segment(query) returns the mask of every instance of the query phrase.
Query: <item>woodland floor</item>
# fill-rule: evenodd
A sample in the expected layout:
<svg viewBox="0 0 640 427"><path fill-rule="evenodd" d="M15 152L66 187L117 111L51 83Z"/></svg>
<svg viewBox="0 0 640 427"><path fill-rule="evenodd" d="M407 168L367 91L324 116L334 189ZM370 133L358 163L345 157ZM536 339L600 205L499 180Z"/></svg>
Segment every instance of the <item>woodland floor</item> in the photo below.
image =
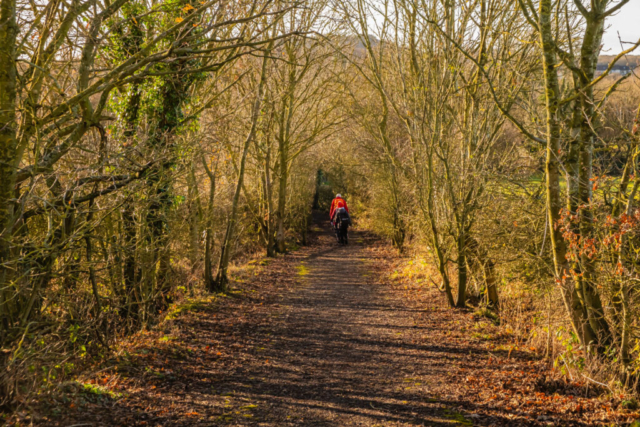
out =
<svg viewBox="0 0 640 427"><path fill-rule="evenodd" d="M584 383L567 381L553 375L534 352L514 349L495 326L469 311L449 310L438 291L423 286L416 290L386 279L395 262L393 252L379 240L363 232L352 232L349 246L339 247L328 231L328 223L319 222L314 226L310 245L252 270L248 279L234 284L235 291L204 304L196 305L152 331L138 336L127 351L81 378L84 387L69 386L61 396L49 397L33 410L25 424L60 426L131 426L296 425L323 426L428 425L531 426L625 425L639 415L619 408L619 399L600 394Z"/></svg>

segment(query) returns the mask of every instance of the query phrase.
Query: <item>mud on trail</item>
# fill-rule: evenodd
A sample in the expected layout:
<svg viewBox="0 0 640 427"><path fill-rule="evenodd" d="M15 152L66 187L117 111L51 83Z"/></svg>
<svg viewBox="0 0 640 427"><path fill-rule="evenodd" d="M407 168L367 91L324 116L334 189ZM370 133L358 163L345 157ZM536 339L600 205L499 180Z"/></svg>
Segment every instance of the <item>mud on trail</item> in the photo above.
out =
<svg viewBox="0 0 640 427"><path fill-rule="evenodd" d="M473 332L479 327L486 335L492 324L469 313L448 309L438 291L424 287L413 289L390 282L388 272L394 262L393 252L381 242L363 232L352 232L349 246L339 246L328 232L328 223L315 225L311 245L252 271L250 280L236 284L236 292L190 309L154 331L138 336L130 350L104 364L100 371L83 377L84 389L70 386L64 398L51 398L48 415L35 424L90 426L139 426L288 425L333 426L420 425L433 426L468 425L608 425L627 422L634 415L615 412L611 402L594 397L580 384L563 383L550 391L545 366L533 353L503 348Z"/></svg>

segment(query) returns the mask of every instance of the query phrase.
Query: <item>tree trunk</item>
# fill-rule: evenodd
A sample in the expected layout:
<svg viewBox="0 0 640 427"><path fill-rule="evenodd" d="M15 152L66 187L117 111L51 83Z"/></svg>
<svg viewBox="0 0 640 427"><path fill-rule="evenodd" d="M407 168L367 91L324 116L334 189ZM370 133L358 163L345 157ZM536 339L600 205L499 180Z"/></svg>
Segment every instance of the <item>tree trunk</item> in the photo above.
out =
<svg viewBox="0 0 640 427"><path fill-rule="evenodd" d="M630 350L630 339L633 320L632 306L630 308L630 295L629 282L621 278L622 282L620 286L618 298L622 309L621 324L620 355L621 360L626 367L631 363ZM636 179L627 203L626 214L631 217L636 193L640 182ZM621 246L619 257L619 262L623 265L627 265L626 258L626 252L628 244L628 236L622 235Z"/></svg>
<svg viewBox="0 0 640 427"><path fill-rule="evenodd" d="M468 278L467 265L467 242L466 233L462 231L458 239L457 245L458 247L457 265L458 273L458 293L455 307L462 308L466 307L466 291Z"/></svg>
<svg viewBox="0 0 640 427"><path fill-rule="evenodd" d="M251 127L246 139L245 138L238 174L238 179L232 203L232 210L228 222L224 240L221 247L221 251L218 269L216 277L209 291L214 292L222 292L226 290L228 285L228 276L227 272L228 268L234 235L240 196L243 186L245 167L249 147L255 136L258 121L260 114L267 71L268 54L265 54L263 61L259 85L258 86L256 99L252 110ZM272 43L266 51L270 53Z"/></svg>
<svg viewBox="0 0 640 427"><path fill-rule="evenodd" d="M125 200L122 214L124 249L124 262L123 268L125 305L126 309L125 313L128 318L137 321L139 316L138 280L137 273L136 254L138 245L134 213L133 200Z"/></svg>
<svg viewBox="0 0 640 427"><path fill-rule="evenodd" d="M595 136L593 131L595 117L593 87L580 87L581 126L580 133L581 143L579 193L580 205L580 234L584 240L590 238L593 234L593 212L591 208L593 193L593 153ZM601 300L594 283L594 263L587 255L581 255L582 275L578 280L582 281L582 289L584 297L584 304L588 321L598 340L598 346L601 352L605 351L606 347L611 344L611 333L610 328L605 318ZM600 17L599 11L593 6L594 16L587 17L587 23L581 51L580 66L583 75L580 81L584 86L589 85L594 78L604 30L604 17Z"/></svg>
<svg viewBox="0 0 640 427"><path fill-rule="evenodd" d="M85 235L86 251L86 257L88 266L89 274L89 279L92 287L92 291L94 295L96 306L96 318L98 318L102 311L101 299L100 298L98 286L92 259L93 247L90 234L88 231ZM87 215L86 221L89 226L89 230L91 230L91 223L93 216L93 199L89 204L89 211Z"/></svg>
<svg viewBox="0 0 640 427"><path fill-rule="evenodd" d="M266 253L267 257L276 257L276 244L275 240L273 214L274 214L273 203L273 190L270 170L271 158L271 148L268 147L265 159L264 182L264 196L266 200L267 216L265 223L265 235Z"/></svg>
<svg viewBox="0 0 640 427"><path fill-rule="evenodd" d="M545 94L547 143L545 169L546 174L547 213L550 226L550 231L556 280L561 288L564 302L572 323L574 330L584 344L588 344L595 338L593 332L583 317L582 308L576 287L572 283L569 266L566 258L567 248L560 229L556 225L560 220L560 216L563 205L561 198L560 184L559 157L561 153L560 128L557 117L559 103L560 91L557 72L558 66L552 27L552 0L541 0L539 4L539 32L543 53L543 67L545 87Z"/></svg>
<svg viewBox="0 0 640 427"><path fill-rule="evenodd" d="M487 291L488 302L490 307L497 311L500 309L499 297L496 284L497 278L495 271L495 264L493 260L487 260L484 266L484 272L485 280Z"/></svg>
<svg viewBox="0 0 640 427"><path fill-rule="evenodd" d="M125 308L121 311L121 315L135 322L139 321L139 305L140 299L138 293L138 281L136 256L138 244L138 239L135 220L134 202L131 198L127 198L124 202L121 217L123 230L124 256L123 264L124 300ZM138 82L133 82L130 88L124 113L125 127L123 135L127 141L135 136L137 123L139 118L141 99L141 93Z"/></svg>
<svg viewBox="0 0 640 427"><path fill-rule="evenodd" d="M279 179L278 202L277 215L277 236L276 238L277 250L280 254L286 252L286 245L284 225L284 221L286 213L286 196L288 176L288 142L285 135L284 137L279 139L279 164L280 168Z"/></svg>
<svg viewBox="0 0 640 427"><path fill-rule="evenodd" d="M11 240L13 216L13 199L16 180L17 145L16 136L16 86L17 82L16 67L16 41L18 30L16 19L16 0L0 0L0 320L3 331L7 330L12 320L7 305L9 298L7 290L10 279L11 266L9 265L11 254Z"/></svg>
<svg viewBox="0 0 640 427"><path fill-rule="evenodd" d="M212 172L207 164L204 154L202 157L202 163L210 181L210 185L205 224L205 235L204 272L204 281L206 289L211 290L215 288L215 285L213 277L212 254L213 234L213 218L214 202L216 187L216 176L217 168Z"/></svg>
<svg viewBox="0 0 640 427"><path fill-rule="evenodd" d="M499 298L497 288L497 279L495 271L495 262L491 259L489 257L487 253L473 236L467 235L467 254L468 252L467 263L472 271L482 272L486 288L487 304L497 312L499 309Z"/></svg>
<svg viewBox="0 0 640 427"><path fill-rule="evenodd" d="M437 221L435 207L435 189L433 165L433 155L434 157L433 147L427 148L430 150L427 154L427 207L426 212L431 230L431 238L433 249L437 263L437 266L443 283L441 291L444 292L450 307L455 307L455 302L451 287L449 276L447 269L447 262L440 240L440 234L437 225Z"/></svg>
<svg viewBox="0 0 640 427"><path fill-rule="evenodd" d="M397 168L392 164L390 163L392 184L391 188L393 199L392 210L393 208L393 236L392 243L397 249L399 253L403 253L404 249L404 242L406 234L405 227L401 213L398 183L397 182Z"/></svg>
<svg viewBox="0 0 640 427"><path fill-rule="evenodd" d="M189 256L191 264L191 269L193 273L199 265L200 255L199 251L201 230L203 219L203 209L201 205L200 197L197 180L196 179L194 169L196 162L192 160L189 170L187 181L188 185L189 209L190 218L189 218L190 244Z"/></svg>

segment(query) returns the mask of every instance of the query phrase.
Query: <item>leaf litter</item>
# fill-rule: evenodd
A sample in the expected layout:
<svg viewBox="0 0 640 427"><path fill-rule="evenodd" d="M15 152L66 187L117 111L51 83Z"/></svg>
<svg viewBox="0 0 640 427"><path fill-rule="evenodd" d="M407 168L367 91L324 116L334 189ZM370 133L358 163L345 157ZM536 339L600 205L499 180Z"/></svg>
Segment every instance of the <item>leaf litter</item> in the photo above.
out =
<svg viewBox="0 0 640 427"><path fill-rule="evenodd" d="M357 232L350 247L337 247L330 235L316 230L309 246L277 259L258 263L247 277L234 285L234 298L212 298L170 314L167 320L153 330L141 332L121 343L115 356L78 376L77 381L63 384L55 392L40 396L8 423L59 426L78 424L113 426L307 425L403 425L570 426L629 425L640 417L637 411L623 408L624 396L613 396L584 382L575 381L557 374L532 350L516 346L513 338L482 316L448 308L437 290L397 273L402 262L387 244L364 232Z"/></svg>

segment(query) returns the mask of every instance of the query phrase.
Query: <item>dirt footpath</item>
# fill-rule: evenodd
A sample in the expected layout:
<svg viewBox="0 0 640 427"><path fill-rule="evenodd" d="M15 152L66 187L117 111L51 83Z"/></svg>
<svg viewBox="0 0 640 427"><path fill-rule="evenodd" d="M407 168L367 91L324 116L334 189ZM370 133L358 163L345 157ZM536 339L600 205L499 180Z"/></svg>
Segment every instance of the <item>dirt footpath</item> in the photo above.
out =
<svg viewBox="0 0 640 427"><path fill-rule="evenodd" d="M311 246L249 271L233 293L191 309L152 332L135 337L129 349L107 363L101 371L84 377L85 390L69 390L70 401L50 401L54 412L38 422L44 425L107 426L115 425L180 426L249 425L279 426L474 425L599 425L616 421L602 414L602 402L591 398L569 397L568 387L551 393L540 380L544 366L532 353L496 348L496 344L473 338L472 327L480 322L469 312L447 309L437 291L423 288L416 292L389 283L387 271L394 260L384 245L364 233L352 232L349 246L339 246L327 231L328 223L317 224ZM551 396L559 396L566 401L555 405Z"/></svg>

